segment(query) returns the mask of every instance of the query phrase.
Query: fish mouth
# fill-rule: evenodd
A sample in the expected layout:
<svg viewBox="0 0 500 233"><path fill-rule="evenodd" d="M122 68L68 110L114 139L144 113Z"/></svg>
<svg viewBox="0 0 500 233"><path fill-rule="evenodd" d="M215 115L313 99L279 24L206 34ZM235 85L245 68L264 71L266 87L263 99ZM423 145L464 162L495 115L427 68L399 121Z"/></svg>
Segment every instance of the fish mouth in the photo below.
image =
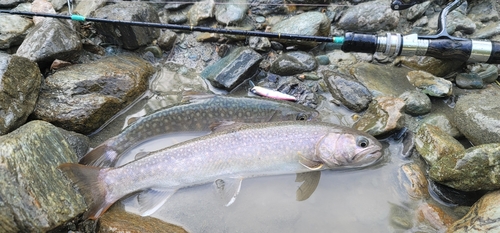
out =
<svg viewBox="0 0 500 233"><path fill-rule="evenodd" d="M367 166L372 164L379 160L382 156L382 152L380 148L376 147L372 147L374 148L368 148L360 152L355 156L352 158L351 163L353 165L359 164L361 166Z"/></svg>

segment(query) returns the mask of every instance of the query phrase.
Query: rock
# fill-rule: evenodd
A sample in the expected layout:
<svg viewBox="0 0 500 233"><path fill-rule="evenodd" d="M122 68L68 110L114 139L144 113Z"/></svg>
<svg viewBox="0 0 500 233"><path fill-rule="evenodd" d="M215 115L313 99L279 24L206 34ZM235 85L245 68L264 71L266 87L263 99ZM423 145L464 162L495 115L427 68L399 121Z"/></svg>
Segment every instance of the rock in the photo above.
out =
<svg viewBox="0 0 500 233"><path fill-rule="evenodd" d="M189 24L194 26L198 25L200 21L213 17L213 12L215 5L215 4L214 0L204 0L202 1L196 2L190 9L187 14Z"/></svg>
<svg viewBox="0 0 500 233"><path fill-rule="evenodd" d="M316 69L318 65L316 60L313 56L308 53L300 51L291 52L285 53L281 55L272 63L270 72L280 75L284 76L288 76L302 73L312 71Z"/></svg>
<svg viewBox="0 0 500 233"><path fill-rule="evenodd" d="M56 12L53 6L49 1L45 0L34 0L32 3L31 11L34 12L42 13L46 13L55 14ZM45 20L45 17L33 17L33 21L35 25Z"/></svg>
<svg viewBox="0 0 500 233"><path fill-rule="evenodd" d="M349 31L366 32L372 32L382 30L390 31L395 29L399 22L400 15L399 11L393 11L390 6L385 0L377 0L358 4L348 8L341 17L338 23L339 28L345 30Z"/></svg>
<svg viewBox="0 0 500 233"><path fill-rule="evenodd" d="M419 153L424 159L431 167L438 166L435 164L441 160L445 160L450 161L454 155L458 154L463 153L464 149L463 145L461 144L455 139L448 134L442 131L439 127L432 125L424 124L419 127L415 136L415 143L416 149Z"/></svg>
<svg viewBox="0 0 500 233"><path fill-rule="evenodd" d="M492 21L496 22L499 18L496 1L492 0L487 0L483 1L471 2L471 6L469 11L468 13L468 17L475 21L485 22Z"/></svg>
<svg viewBox="0 0 500 233"><path fill-rule="evenodd" d="M403 78L409 70L397 67L385 66L362 62L355 65L346 65L347 69L349 69L351 74L358 80L362 83L371 91L374 96L398 96L408 90L413 90L414 88L407 80Z"/></svg>
<svg viewBox="0 0 500 233"><path fill-rule="evenodd" d="M462 218L451 225L446 232L449 233L469 233L492 232L496 232L500 231L500 191L495 191L485 195L476 203L472 206L467 214Z"/></svg>
<svg viewBox="0 0 500 233"><path fill-rule="evenodd" d="M23 57L15 55L8 55L0 52L0 135L5 134L19 127L26 122L27 118L31 114L35 107L42 80L42 75L36 63L33 62Z"/></svg>
<svg viewBox="0 0 500 233"><path fill-rule="evenodd" d="M353 128L366 132L374 136L382 135L396 129L401 129L404 124L404 120L403 113L405 105L403 100L398 98L384 96L380 96L373 99L368 108L366 112L353 126Z"/></svg>
<svg viewBox="0 0 500 233"><path fill-rule="evenodd" d="M492 22L488 23L483 27L475 31L475 32L472 36L471 34L471 38L483 39L487 39L500 34L500 25L495 21L496 22Z"/></svg>
<svg viewBox="0 0 500 233"><path fill-rule="evenodd" d="M458 62L454 60L440 60L432 57L422 56L403 57L397 57L393 64L396 65L402 65L411 68L411 69L425 71L439 77L443 77L455 71L461 67L465 63Z"/></svg>
<svg viewBox="0 0 500 233"><path fill-rule="evenodd" d="M414 163L408 163L402 165L400 169L399 176L399 180L409 196L414 199L425 199L430 197L428 189L428 183L425 174L418 164Z"/></svg>
<svg viewBox="0 0 500 233"><path fill-rule="evenodd" d="M58 11L62 9L62 8L67 2L67 0L49 0L49 1L52 5L54 9Z"/></svg>
<svg viewBox="0 0 500 233"><path fill-rule="evenodd" d="M407 78L410 83L419 89L424 93L428 95L438 97L442 97L451 95L452 89L452 83L449 81L442 78L437 77L427 72L423 71L411 71L407 73Z"/></svg>
<svg viewBox="0 0 500 233"><path fill-rule="evenodd" d="M177 38L177 34L174 32L170 30L165 30L167 31L163 31L158 39L158 42L157 42L161 49L168 51L172 49L174 45Z"/></svg>
<svg viewBox="0 0 500 233"><path fill-rule="evenodd" d="M462 12L461 13L458 9L453 11L452 11L448 14L447 19L447 29L446 27L447 32L451 35L457 31L463 32L463 33L467 34L471 34L475 32L476 28L476 24ZM437 30L439 17L439 14L434 14L429 20L429 22L428 27L434 29L432 30Z"/></svg>
<svg viewBox="0 0 500 233"><path fill-rule="evenodd" d="M325 14L318 12L311 11L294 16L284 20L277 23L271 27L271 32L275 33L290 34L295 34L315 36L329 36L330 32L331 24ZM318 44L316 42L308 41L299 42L287 40L279 40L279 42L286 44L297 44L312 47L316 46Z"/></svg>
<svg viewBox="0 0 500 233"><path fill-rule="evenodd" d="M20 45L28 33L28 29L33 26L33 21L29 19L23 18L22 16L16 15L1 14L0 21L0 49L5 49L9 48L13 46Z"/></svg>
<svg viewBox="0 0 500 233"><path fill-rule="evenodd" d="M95 26L97 32L105 37L105 42L121 45L126 49L132 50L138 48L141 46L149 44L160 35L160 29L148 27L138 27L120 24L100 23L96 23ZM155 9L146 3L138 2L119 2L119 3L102 7L95 11L94 17L99 18L105 18L114 20L133 21L157 23L161 23Z"/></svg>
<svg viewBox="0 0 500 233"><path fill-rule="evenodd" d="M426 124L433 125L439 127L442 131L455 138L458 138L464 135L458 130L458 128L453 125L447 115L446 115L442 113L432 113L422 119L421 124L420 122L421 125Z"/></svg>
<svg viewBox="0 0 500 233"><path fill-rule="evenodd" d="M133 56L122 55L104 58L96 62L88 64L79 64L64 68L47 77L41 91L33 116L34 118L45 120L65 129L78 132L85 134L89 134L98 128L115 114L133 101L146 90L147 86L148 78L154 71L152 66L148 63L140 58Z"/></svg>
<svg viewBox="0 0 500 233"><path fill-rule="evenodd" d="M470 72L466 73L461 73L457 75L456 80L456 84L460 87L466 89L479 89L483 88L486 84L494 82L498 77L498 68L496 65L486 64L475 64L470 68Z"/></svg>
<svg viewBox="0 0 500 233"><path fill-rule="evenodd" d="M251 10L252 14L257 15L267 16L270 15L276 15L283 14L288 12L287 4L283 4L283 0L249 0L249 5L253 6L249 9Z"/></svg>
<svg viewBox="0 0 500 233"><path fill-rule="evenodd" d="M166 233L188 233L183 228L172 224L167 223L156 218L150 217L142 217L138 215L129 213L124 210L122 206L113 205L99 220L99 224L97 232L104 233L118 233L122 232L151 233L161 232Z"/></svg>
<svg viewBox="0 0 500 233"><path fill-rule="evenodd" d="M358 62L356 56L351 53L346 53L338 49L327 53L327 55L332 64L335 64L344 67L349 66Z"/></svg>
<svg viewBox="0 0 500 233"><path fill-rule="evenodd" d="M73 188L70 181L64 177L63 173L58 170L57 166L63 163L77 163L77 156L65 138L63 131L46 122L40 121L32 121L7 135L1 137L0 142L0 188L0 232L45 232L76 217L85 211L86 207L83 198Z"/></svg>
<svg viewBox="0 0 500 233"><path fill-rule="evenodd" d="M256 73L259 63L262 59L261 55L249 48L242 47L236 49L226 56L204 70L200 75L204 78L210 81L213 86L227 90L231 90Z"/></svg>
<svg viewBox="0 0 500 233"><path fill-rule="evenodd" d="M18 5L19 3L28 2L25 0L4 0L0 1L0 7L12 7Z"/></svg>
<svg viewBox="0 0 500 233"><path fill-rule="evenodd" d="M483 80L477 74L473 73L459 73L455 79L455 82L457 86L463 89L482 89L484 86Z"/></svg>
<svg viewBox="0 0 500 233"><path fill-rule="evenodd" d="M430 112L432 107L430 98L426 95L419 91L407 91L402 94L398 97L405 101L406 108L405 109L405 113L407 113L414 116L417 116L426 114Z"/></svg>
<svg viewBox="0 0 500 233"><path fill-rule="evenodd" d="M70 21L51 18L48 18L33 27L17 50L17 55L24 57L36 62L50 65L51 62L56 59L65 60L72 60L82 48L82 43L78 33L75 30Z"/></svg>
<svg viewBox="0 0 500 233"><path fill-rule="evenodd" d="M419 18L424 15L424 14L427 10L428 9L432 2L427 1L420 4L417 4L411 7L406 10L406 16L407 20L412 21L413 21Z"/></svg>
<svg viewBox="0 0 500 233"><path fill-rule="evenodd" d="M218 22L224 25L234 24L242 20L247 15L248 7L247 0L218 0L214 10L215 17Z"/></svg>
<svg viewBox="0 0 500 233"><path fill-rule="evenodd" d="M465 137L475 145L500 142L500 102L497 101L500 95L497 88L492 87L484 90L484 91L478 94L469 94L460 97L456 103L453 113L453 123Z"/></svg>
<svg viewBox="0 0 500 233"><path fill-rule="evenodd" d="M320 56L316 56L316 59L319 65L329 65L330 63L329 57L326 55L318 55Z"/></svg>
<svg viewBox="0 0 500 233"><path fill-rule="evenodd" d="M98 9L103 7L106 4L107 0L82 0L78 1L74 10L74 12L81 15L86 17L90 16L91 13Z"/></svg>
<svg viewBox="0 0 500 233"><path fill-rule="evenodd" d="M467 191L490 190L500 189L500 175L498 171L500 168L500 143L492 143L472 147L465 150L464 152L447 155L439 160L429 168L429 174L430 178L438 182L458 190Z"/></svg>
<svg viewBox="0 0 500 233"><path fill-rule="evenodd" d="M427 203L423 203L418 207L417 212L417 218L420 223L426 226L426 232L444 232L448 227L452 225L455 219L447 213L439 206L435 204Z"/></svg>
<svg viewBox="0 0 500 233"><path fill-rule="evenodd" d="M271 47L271 43L268 38L262 37L254 37L252 36L248 38L249 47L257 51L263 51L261 52L269 51Z"/></svg>
<svg viewBox="0 0 500 233"><path fill-rule="evenodd" d="M167 23L172 24L183 24L187 22L188 20L187 16L183 14L172 14L174 15L169 15L167 19Z"/></svg>
<svg viewBox="0 0 500 233"><path fill-rule="evenodd" d="M471 206L481 198L485 193L485 191L466 192L458 190L436 182L430 181L429 184L429 189L432 194L432 197L438 201L446 205L455 206Z"/></svg>
<svg viewBox="0 0 500 233"><path fill-rule="evenodd" d="M327 85L329 90L333 97L341 102L348 108L356 112L361 112L368 108L369 104L372 100L373 95L371 93L363 84L356 80L353 76L335 72L328 70L324 70L323 73L324 80Z"/></svg>
<svg viewBox="0 0 500 233"><path fill-rule="evenodd" d="M480 63L478 63L472 65L471 72L476 74L482 79L484 83L491 83L498 79L499 73L498 69L499 70L497 65Z"/></svg>

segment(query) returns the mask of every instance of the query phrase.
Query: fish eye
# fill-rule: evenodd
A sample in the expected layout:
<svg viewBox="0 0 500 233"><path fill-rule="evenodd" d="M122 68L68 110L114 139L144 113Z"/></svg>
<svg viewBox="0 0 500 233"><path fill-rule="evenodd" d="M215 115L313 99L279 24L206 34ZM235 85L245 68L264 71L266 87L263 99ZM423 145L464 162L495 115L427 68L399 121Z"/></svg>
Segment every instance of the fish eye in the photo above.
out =
<svg viewBox="0 0 500 233"><path fill-rule="evenodd" d="M357 140L356 144L358 144L356 145L362 148L365 148L369 146L369 142L368 139L367 139L363 137L359 137Z"/></svg>
<svg viewBox="0 0 500 233"><path fill-rule="evenodd" d="M309 117L305 114L301 113L299 113L296 118L296 120L303 121L307 120L308 118Z"/></svg>

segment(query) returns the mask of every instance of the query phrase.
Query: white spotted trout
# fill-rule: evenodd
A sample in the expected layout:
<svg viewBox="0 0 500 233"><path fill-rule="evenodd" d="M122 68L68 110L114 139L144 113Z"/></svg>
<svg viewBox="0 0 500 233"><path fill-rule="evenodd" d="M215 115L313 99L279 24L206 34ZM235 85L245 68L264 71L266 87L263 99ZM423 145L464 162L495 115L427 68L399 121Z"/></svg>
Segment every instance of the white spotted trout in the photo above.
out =
<svg viewBox="0 0 500 233"><path fill-rule="evenodd" d="M310 121L289 121L287 122L271 122L239 125L218 130L211 134L193 139L156 151L151 152L146 156L118 167L107 168L88 166L77 164L63 164L58 167L77 185L84 196L89 207L85 215L86 218L97 219L115 202L132 194L138 193L137 197L142 216L153 214L177 189L218 181L231 179L240 181L244 178L257 176L302 173L327 169L364 167L375 163L382 155L380 143L370 135L347 127L326 123Z"/></svg>
<svg viewBox="0 0 500 233"><path fill-rule="evenodd" d="M212 96L207 98L196 98L191 103L173 106L156 112L141 118L126 128L118 135L109 139L89 152L80 161L81 164L106 167L113 166L119 159L122 154L135 145L160 135L175 132L198 131L210 131L211 126L221 122L230 121L248 123L254 123L276 121L281 121L310 120L315 118L320 114L315 110L298 104L261 98L238 97L216 96Z"/></svg>

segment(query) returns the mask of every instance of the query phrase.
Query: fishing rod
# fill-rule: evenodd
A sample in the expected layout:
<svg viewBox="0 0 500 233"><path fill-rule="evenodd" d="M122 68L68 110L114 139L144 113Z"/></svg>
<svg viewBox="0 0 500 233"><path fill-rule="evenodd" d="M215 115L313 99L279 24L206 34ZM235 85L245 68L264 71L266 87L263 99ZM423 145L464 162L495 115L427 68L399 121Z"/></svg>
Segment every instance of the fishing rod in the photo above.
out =
<svg viewBox="0 0 500 233"><path fill-rule="evenodd" d="M28 16L34 16L66 19L83 22L86 21L102 23L110 23L146 27L162 28L174 30L193 31L237 35L263 37L281 39L305 41L326 42L333 43L340 46L340 49L345 52L377 53L382 53L388 56L428 56L440 59L453 60L460 62L480 62L494 64L500 64L500 42L489 41L485 40L476 40L449 36L446 30L446 16L466 0L454 0L445 7L440 13L438 21L438 27L437 34L433 35L422 35L412 34L404 36L398 33L386 33L386 35L365 34L352 32L348 32L341 36L328 37L280 33L228 29L186 25L168 24L145 22L116 20L97 18L90 18L79 15L64 15L30 12L24 12L4 10L0 10L0 13L14 14ZM405 9L416 4L422 3L427 0L396 0L391 3L391 8L397 10Z"/></svg>

